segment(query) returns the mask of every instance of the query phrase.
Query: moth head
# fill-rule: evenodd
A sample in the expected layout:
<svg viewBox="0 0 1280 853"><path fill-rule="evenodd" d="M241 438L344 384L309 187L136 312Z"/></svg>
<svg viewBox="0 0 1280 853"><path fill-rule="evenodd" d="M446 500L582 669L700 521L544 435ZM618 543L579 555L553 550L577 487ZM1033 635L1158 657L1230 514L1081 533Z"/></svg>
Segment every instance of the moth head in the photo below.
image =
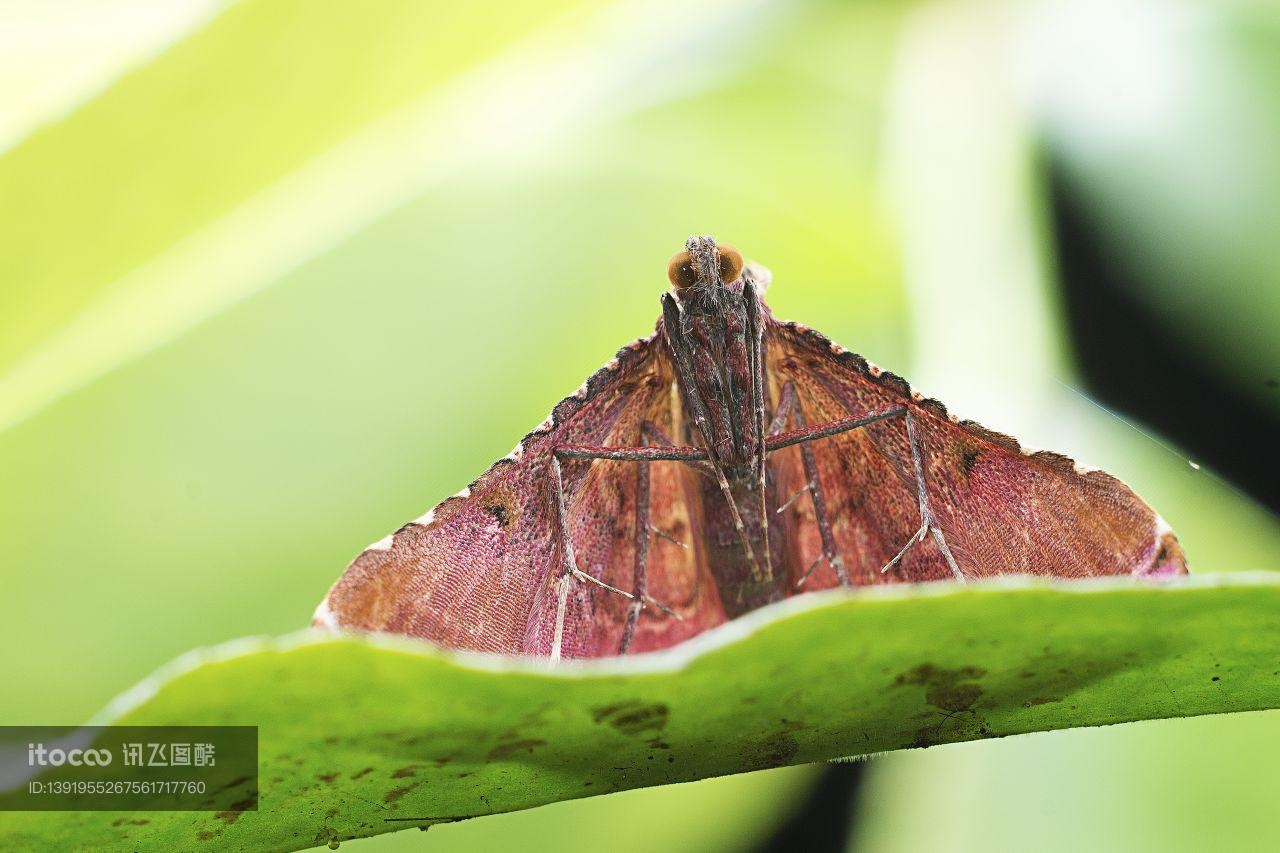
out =
<svg viewBox="0 0 1280 853"><path fill-rule="evenodd" d="M709 288L727 285L739 279L744 269L743 255L734 247L728 244L717 244L711 236L700 237L694 236L687 241L685 249L672 257L668 264L668 278L674 288L678 291L696 287Z"/></svg>

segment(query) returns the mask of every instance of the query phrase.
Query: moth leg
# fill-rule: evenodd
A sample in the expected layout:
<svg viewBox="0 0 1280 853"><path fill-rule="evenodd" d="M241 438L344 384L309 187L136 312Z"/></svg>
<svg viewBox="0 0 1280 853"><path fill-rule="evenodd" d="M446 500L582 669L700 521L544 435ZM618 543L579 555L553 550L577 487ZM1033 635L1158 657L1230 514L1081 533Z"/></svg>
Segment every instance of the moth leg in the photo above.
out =
<svg viewBox="0 0 1280 853"><path fill-rule="evenodd" d="M647 435L657 446L676 446L673 440L658 426L650 421L645 421L642 426L642 435ZM705 476L714 479L712 468L709 462L693 460L682 460L685 466ZM655 534L686 550L690 546L651 524L648 528Z"/></svg>
<svg viewBox="0 0 1280 853"><path fill-rule="evenodd" d="M637 466L637 487L635 533L634 591L619 647L618 655L626 655L633 640L640 614L649 599L647 588L647 565L651 532L683 548L688 546L653 525L650 519L650 469L648 463ZM642 426L642 435L653 440L660 446L673 447L675 443L656 425L646 420ZM694 460L683 460L686 465L706 475L711 473L710 464ZM654 604L676 618L681 617L654 601Z"/></svg>
<svg viewBox="0 0 1280 853"><path fill-rule="evenodd" d="M635 593L625 591L604 582L578 568L576 555L568 529L567 503L565 498L561 459L604 459L645 463L656 461L698 462L707 460L707 453L696 448L683 446L598 447L575 445L563 445L552 451L550 464L555 504L556 534L560 547L561 561L561 575L557 585L557 609L550 659L560 660L570 582L574 579L592 584L631 600L619 653L624 654L632 641L640 610L649 604L678 619L678 614L648 595L646 570L649 544L649 468L647 464L640 465L637 495Z"/></svg>
<svg viewBox="0 0 1280 853"><path fill-rule="evenodd" d="M600 459L620 461L650 462L657 461L704 462L708 460L707 452L699 448L688 446L639 446L617 447L577 445L561 445L553 451L554 457L560 459Z"/></svg>
<svg viewBox="0 0 1280 853"><path fill-rule="evenodd" d="M938 525L929 500L925 472L924 446L917 433L914 418L908 409L904 414L917 489L917 497L921 515L921 526L919 530L881 571L886 572L897 563L911 546L917 542L923 542L926 536L932 535L953 575L959 581L967 580L959 568L942 531Z"/></svg>
<svg viewBox="0 0 1280 853"><path fill-rule="evenodd" d="M965 577L959 568L932 511L925 478L925 451L916 429L914 418L906 406L896 406L861 417L843 418L810 428L801 428L770 437L766 442L767 449L771 451L795 444L814 441L894 417L904 417L916 483L917 499L921 515L921 527L881 571L886 572L898 563L911 546L931 535L938 544L945 561L955 578L964 581ZM798 399L792 406L798 407Z"/></svg>
<svg viewBox="0 0 1280 853"><path fill-rule="evenodd" d="M799 444L807 484L805 489L810 492L824 553L796 582L796 589L803 585L823 557L831 565L842 585L848 587L852 585L846 568L836 546L813 450L811 443L806 442ZM793 383L788 381L783 386L779 403L769 430L769 438L779 435L789 419L794 420L798 429L803 430L808 427ZM797 497L799 493L777 511L782 511Z"/></svg>
<svg viewBox="0 0 1280 853"><path fill-rule="evenodd" d="M677 446L671 437L658 426L650 421L645 421L642 426L642 434L647 434L654 445L666 447ZM695 471L714 480L715 476L712 466L708 460L684 459L683 464Z"/></svg>
<svg viewBox="0 0 1280 853"><path fill-rule="evenodd" d="M761 533L766 577L773 578L772 551L769 535L768 509L766 505L766 490L767 482L766 451L764 447L766 411L763 336L763 309L753 281L748 278L744 285L744 297L747 308L747 322L751 348L749 354L752 391L752 411L754 423L754 434L759 437L760 445L754 448L756 474L757 510L761 523Z"/></svg>
<svg viewBox="0 0 1280 853"><path fill-rule="evenodd" d="M903 416L906 412L905 406L896 406L859 417L849 417L835 420L811 427L801 428L773 435L766 439L766 450L770 452L797 444L813 441L866 426L886 419Z"/></svg>
<svg viewBox="0 0 1280 853"><path fill-rule="evenodd" d="M558 456L553 452L550 463L555 501L555 517L557 521L557 533L562 561L562 573L557 585L557 608L553 640L550 656L552 661L560 660L565 617L570 580L576 570L576 560L571 539L568 534L567 511L564 497L562 471Z"/></svg>
<svg viewBox="0 0 1280 853"><path fill-rule="evenodd" d="M637 467L637 479L633 586L634 594L627 612L627 616L619 646L618 655L626 654L632 642L647 595L647 563L650 541L650 465L642 464Z"/></svg>
<svg viewBox="0 0 1280 853"><path fill-rule="evenodd" d="M715 475L721 492L727 504L736 531L744 549L746 558L752 569L753 576L758 579L766 577L759 564L739 510L726 477L722 469L718 466L713 466Z"/></svg>

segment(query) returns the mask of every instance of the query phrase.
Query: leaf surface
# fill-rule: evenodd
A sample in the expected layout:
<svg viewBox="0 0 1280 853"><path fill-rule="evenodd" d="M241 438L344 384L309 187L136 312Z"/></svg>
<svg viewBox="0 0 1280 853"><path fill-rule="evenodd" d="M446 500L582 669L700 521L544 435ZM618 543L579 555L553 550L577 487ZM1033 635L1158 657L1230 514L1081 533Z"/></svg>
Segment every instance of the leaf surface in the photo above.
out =
<svg viewBox="0 0 1280 853"><path fill-rule="evenodd" d="M1046 583L1015 579L958 586L950 584L813 594L766 608L665 653L549 668L537 661L450 654L399 639L328 638L308 633L276 640L249 640L186 656L118 700L105 718L128 724L195 723L260 725L260 811L240 813L152 813L146 825L112 825L117 813L7 815L0 836L7 849L198 849L200 839L226 850L289 850L603 793L790 764L1063 728L1280 707L1280 579L1265 573L1222 578L1200 577L1165 588L1099 581Z"/></svg>

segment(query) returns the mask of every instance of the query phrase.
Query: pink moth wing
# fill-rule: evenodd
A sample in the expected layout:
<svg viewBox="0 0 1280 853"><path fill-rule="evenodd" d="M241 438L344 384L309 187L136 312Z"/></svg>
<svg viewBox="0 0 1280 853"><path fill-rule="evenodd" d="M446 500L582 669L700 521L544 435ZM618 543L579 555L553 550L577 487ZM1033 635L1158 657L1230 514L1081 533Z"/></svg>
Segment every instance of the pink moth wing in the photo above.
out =
<svg viewBox="0 0 1280 853"><path fill-rule="evenodd" d="M319 607L315 623L324 627L405 634L455 647L496 653L548 655L552 646L560 556L554 537L548 467L551 448L564 444L620 446L642 444L641 427L648 420L681 444L684 439L682 419L672 414L673 371L656 333L626 346L572 395L560 402L546 421L466 489L358 556ZM633 588L636 483L640 466L630 462L565 460L562 465L569 502L569 525L580 568L607 583L627 591ZM640 651L669 646L724 621L724 612L698 550L655 536L649 544L648 581L650 595L680 615L680 619L643 613L630 649ZM579 581L571 587L563 644L564 657L600 656L617 650L629 601ZM698 475L676 462L651 463L650 523L688 546L695 537L687 499Z"/></svg>
<svg viewBox="0 0 1280 853"><path fill-rule="evenodd" d="M811 425L907 404L916 419L926 452L926 475L931 503L957 563L968 579L1009 573L1080 577L1121 574L1162 579L1188 572L1182 550L1168 525L1125 484L1104 471L1085 469L1059 453L1025 451L1016 440L950 415L941 403L914 393L906 382L800 324L773 321L766 339L768 371L774 400L784 382L794 382ZM896 571L880 571L920 526L909 446L902 420L887 420L811 443L836 541L852 582L858 585L953 578L937 547L910 548ZM822 551L810 501L797 501L787 510L796 516L797 552L788 565L803 572ZM773 453L774 475L787 483L778 492L788 495L805 484L797 445ZM805 587L819 588L838 585L833 570L823 562Z"/></svg>
<svg viewBox="0 0 1280 853"><path fill-rule="evenodd" d="M676 444L701 444L687 429L660 320L656 334L632 343L554 409L552 415L469 487L358 556L318 607L314 624L334 630L401 633L456 648L511 654L547 655L551 650L561 559L554 535L549 468L551 449L561 445L630 446L654 443L642 435L643 423L655 424ZM766 313L765 343L769 398L776 403L786 382L793 382L810 426L905 404L911 408L924 440L931 503L960 568L967 578L1018 573L1079 577L1110 575L1162 578L1187 573L1185 559L1173 533L1142 499L1109 473L1084 469L1057 453L1024 451L1016 440L949 415L942 404L913 392L905 381L799 324L778 322ZM901 418L811 442L836 544L854 585L945 579L953 576L932 541L913 547L893 571L879 571L920 526L910 454ZM670 536L649 539L648 594L680 616L678 620L651 608L642 611L630 652L667 648L726 619L701 543L698 473L676 461L650 465L650 524ZM570 533L582 570L621 590L633 590L638 463L606 460L564 460L563 466ZM630 602L594 585L575 580L570 589L562 652L568 658L616 654ZM797 582L822 551L812 501L796 500L785 512L785 571ZM806 484L798 444L771 453L767 461L778 495L789 495ZM839 585L831 565L821 561L803 590Z"/></svg>

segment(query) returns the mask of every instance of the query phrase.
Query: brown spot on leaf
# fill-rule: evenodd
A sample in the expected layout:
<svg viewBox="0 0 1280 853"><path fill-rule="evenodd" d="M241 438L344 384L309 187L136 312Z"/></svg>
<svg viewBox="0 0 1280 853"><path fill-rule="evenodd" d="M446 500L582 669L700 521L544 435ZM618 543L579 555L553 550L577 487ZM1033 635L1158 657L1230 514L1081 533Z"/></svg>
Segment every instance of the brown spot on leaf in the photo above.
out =
<svg viewBox="0 0 1280 853"><path fill-rule="evenodd" d="M949 724L959 723L970 731L970 737L975 733L981 736L989 734L987 727L973 707L984 693L981 685L965 679L979 679L986 675L986 669L974 666L964 666L953 669L942 668L932 663L924 663L896 677L892 686L916 685L925 687L925 701L943 713L942 719L935 724L919 729L910 746L920 748L956 739L954 736L942 737L942 729ZM921 717L930 718L936 715L927 713Z"/></svg>
<svg viewBox="0 0 1280 853"><path fill-rule="evenodd" d="M955 711L968 710L983 694L982 688L974 682L950 685L933 685L926 691L926 701L939 708L949 711Z"/></svg>
<svg viewBox="0 0 1280 853"><path fill-rule="evenodd" d="M546 740L536 739L525 739L500 743L491 750L488 755L488 759L501 759L523 750L531 751L535 748L546 744Z"/></svg>
<svg viewBox="0 0 1280 853"><path fill-rule="evenodd" d="M406 794L412 790L414 786L410 785L402 787L396 788L389 791L383 797L384 802L390 803L398 801Z"/></svg>
<svg viewBox="0 0 1280 853"><path fill-rule="evenodd" d="M200 841L207 841L222 834L222 830L205 830L197 833L196 838Z"/></svg>
<svg viewBox="0 0 1280 853"><path fill-rule="evenodd" d="M986 675L986 670L978 667L966 666L953 669L942 668L932 663L925 663L897 676L894 686L921 685L926 687L925 701L945 711L955 712L970 709L983 694L982 686L963 680L980 678Z"/></svg>
<svg viewBox="0 0 1280 853"><path fill-rule="evenodd" d="M915 738L909 745L914 748L926 748L935 745L941 741L936 739L936 731L928 729L918 729Z"/></svg>
<svg viewBox="0 0 1280 853"><path fill-rule="evenodd" d="M776 732L749 744L744 751L742 765L744 769L756 769L783 766L791 763L799 749L799 743L790 731Z"/></svg>
<svg viewBox="0 0 1280 853"><path fill-rule="evenodd" d="M315 778L327 784L332 784L337 777L341 775L340 772L334 772L317 774Z"/></svg>
<svg viewBox="0 0 1280 853"><path fill-rule="evenodd" d="M925 685L935 683L953 683L962 679L971 679L980 678L986 675L986 670L978 667L968 666L952 669L941 668L932 663L925 663L897 676L894 682L895 687L909 684L918 685Z"/></svg>
<svg viewBox="0 0 1280 853"><path fill-rule="evenodd" d="M235 823L246 810L253 808L256 804L256 797L251 796L233 803L229 809L221 811L215 813L214 817L228 826Z"/></svg>
<svg viewBox="0 0 1280 853"><path fill-rule="evenodd" d="M370 773L374 771L375 768L371 767L366 767L350 777L354 780L357 780L362 778Z"/></svg>
<svg viewBox="0 0 1280 853"><path fill-rule="evenodd" d="M629 701L593 709L593 718L596 723L606 723L622 734L637 735L649 733L656 734L662 731L667 724L669 716L669 707L660 703L649 704L636 701Z"/></svg>
<svg viewBox="0 0 1280 853"><path fill-rule="evenodd" d="M393 772L392 778L403 778L416 776L416 770L420 768L422 765L410 765L400 768Z"/></svg>

